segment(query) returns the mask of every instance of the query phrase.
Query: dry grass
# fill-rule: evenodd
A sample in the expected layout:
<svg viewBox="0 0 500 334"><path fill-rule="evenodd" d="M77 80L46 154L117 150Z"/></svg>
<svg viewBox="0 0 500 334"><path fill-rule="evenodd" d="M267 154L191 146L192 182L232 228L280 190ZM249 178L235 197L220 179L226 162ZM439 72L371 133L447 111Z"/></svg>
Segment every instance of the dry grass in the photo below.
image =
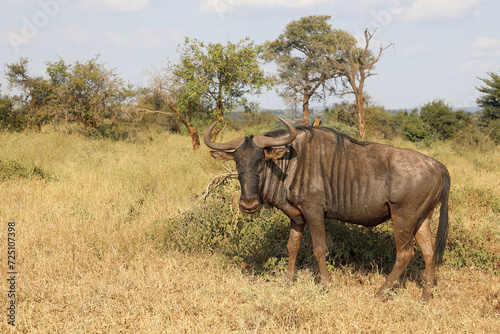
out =
<svg viewBox="0 0 500 334"><path fill-rule="evenodd" d="M1 252L6 253L7 221L16 220L18 267L16 331L30 333L214 333L240 332L265 333L291 332L299 333L495 333L500 327L500 284L498 277L478 270L441 267L434 299L425 303L419 300L421 290L417 282L408 280L386 304L372 298L385 277L377 274L363 274L340 268L332 273L332 284L328 288L317 284L310 270L299 270L297 283L289 284L280 277L262 277L246 274L215 255L182 253L161 246L151 235L157 222L175 214L190 204L196 194L200 194L211 177L224 170L203 150L195 155L190 149L189 138L176 135L156 134L153 141L140 144L86 139L77 135L66 137L58 133L0 134L0 158L34 163L54 175L51 180L15 179L0 182L0 223ZM500 199L499 173L500 152L485 154L470 152L459 156L446 146L438 146L425 151L442 161L450 168L454 189L470 187L487 189ZM452 222L458 219L469 228L490 229L498 239L499 216L494 212L452 207ZM12 330L3 315L0 332ZM2 306L8 301L6 286L2 284ZM1 278L7 272L6 261L4 257L0 265Z"/></svg>

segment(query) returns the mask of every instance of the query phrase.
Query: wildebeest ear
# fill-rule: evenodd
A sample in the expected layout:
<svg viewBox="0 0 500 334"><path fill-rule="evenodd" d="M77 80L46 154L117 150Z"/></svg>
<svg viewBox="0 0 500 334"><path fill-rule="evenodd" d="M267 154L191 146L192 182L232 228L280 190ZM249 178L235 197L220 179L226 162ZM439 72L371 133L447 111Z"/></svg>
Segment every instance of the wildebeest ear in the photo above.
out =
<svg viewBox="0 0 500 334"><path fill-rule="evenodd" d="M274 148L265 149L265 160L278 159L282 157L287 151L287 148L285 147L272 147Z"/></svg>
<svg viewBox="0 0 500 334"><path fill-rule="evenodd" d="M228 160L234 160L234 153L230 152L216 151L210 151L211 154L215 159L227 161Z"/></svg>

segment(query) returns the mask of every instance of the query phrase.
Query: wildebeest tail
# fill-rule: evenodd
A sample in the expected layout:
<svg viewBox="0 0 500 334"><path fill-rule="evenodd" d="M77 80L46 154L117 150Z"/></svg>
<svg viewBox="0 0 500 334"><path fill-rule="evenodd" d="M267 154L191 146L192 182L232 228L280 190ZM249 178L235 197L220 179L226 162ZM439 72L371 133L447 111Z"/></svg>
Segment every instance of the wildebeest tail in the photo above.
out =
<svg viewBox="0 0 500 334"><path fill-rule="evenodd" d="M441 264L442 262L445 249L449 226L448 208L448 204L450 189L450 178L449 174L447 170L443 170L443 183L440 198L441 202L440 215L436 238L435 250L434 255L434 260L437 265Z"/></svg>

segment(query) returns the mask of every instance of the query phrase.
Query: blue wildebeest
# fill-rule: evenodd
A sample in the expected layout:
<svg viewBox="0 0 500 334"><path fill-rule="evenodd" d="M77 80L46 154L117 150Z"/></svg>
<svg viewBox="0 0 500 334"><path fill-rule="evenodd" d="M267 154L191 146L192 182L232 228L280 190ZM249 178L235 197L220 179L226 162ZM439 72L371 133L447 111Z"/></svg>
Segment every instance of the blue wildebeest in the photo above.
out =
<svg viewBox="0 0 500 334"><path fill-rule="evenodd" d="M277 130L262 136L237 138L225 143L215 143L209 138L216 122L211 125L204 135L204 140L214 158L235 161L241 188L240 207L246 213L256 212L264 202L281 210L292 220L287 248L289 253L287 279L294 280L296 258L305 224L307 224L313 241L313 251L317 260L322 281L329 282L325 257L326 251L324 218L330 218L371 228L392 218L397 255L395 265L376 295L381 298L387 297L388 291L400 276L414 255L413 236L422 252L425 263L424 284L421 298L426 299L432 297L432 289L435 284L435 266L442 261L448 230L448 201L450 186L450 176L445 166L434 159L413 150L403 149L371 142L359 141L325 127L294 127L288 122L280 118L289 130ZM430 219L435 208L440 202L441 206L436 242L431 232Z"/></svg>

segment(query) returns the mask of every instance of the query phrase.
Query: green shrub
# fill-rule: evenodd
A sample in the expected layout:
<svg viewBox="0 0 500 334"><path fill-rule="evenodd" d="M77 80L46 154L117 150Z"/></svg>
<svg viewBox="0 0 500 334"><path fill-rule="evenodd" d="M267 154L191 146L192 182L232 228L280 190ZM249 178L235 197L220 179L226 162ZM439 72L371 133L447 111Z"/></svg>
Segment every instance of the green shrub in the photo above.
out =
<svg viewBox="0 0 500 334"><path fill-rule="evenodd" d="M444 100L435 100L426 104L420 108L420 117L424 123L429 125L433 132L437 133L438 137L443 140L451 138L455 133L466 126L471 123L471 117L463 111L454 112L452 107L445 103Z"/></svg>
<svg viewBox="0 0 500 334"><path fill-rule="evenodd" d="M365 110L366 120L366 124L368 132L371 136L382 137L385 139L389 139L394 137L397 129L395 120L396 116L386 111L384 107L380 106L373 105L369 105Z"/></svg>
<svg viewBox="0 0 500 334"><path fill-rule="evenodd" d="M231 182L211 194L203 207L196 208L180 218L166 222L157 222L158 229L155 234L160 236L163 244L168 247L173 247L183 251L214 252L221 254L234 263L249 268L256 273L268 274L281 273L285 270L288 257L286 245L288 240L289 220L281 211L265 206L257 213L251 215L239 213L235 208L240 194L236 182ZM382 225L371 231L359 226L341 223L333 220L327 220L326 224L328 253L327 258L332 266L350 266L362 270L379 270L385 273L390 272L395 260L395 245L392 229L386 225ZM297 259L298 267L317 266L312 250L312 244L309 232L306 227ZM419 251L416 259L411 267L418 271L422 269L423 263Z"/></svg>
<svg viewBox="0 0 500 334"><path fill-rule="evenodd" d="M6 96L2 98L0 95L0 131L4 130L17 131L21 131L25 129L28 123L28 119L25 108L16 108L12 100Z"/></svg>
<svg viewBox="0 0 500 334"><path fill-rule="evenodd" d="M224 117L223 123L227 123L227 128L233 130L240 131L245 136L261 135L278 128L282 126L281 122L277 120L276 115L270 111L257 111L253 109L249 110L244 111L234 111ZM204 123L207 123L202 126L206 128L209 123L207 118Z"/></svg>
<svg viewBox="0 0 500 334"><path fill-rule="evenodd" d="M322 124L322 126L329 127L337 131L338 132L343 133L351 137L360 139L359 138L359 131L358 127L349 125L345 123L333 121L328 120L328 121Z"/></svg>
<svg viewBox="0 0 500 334"><path fill-rule="evenodd" d="M358 112L356 106L352 103L345 101L333 104L331 108L326 108L322 111L324 115L325 113L327 122L332 123L342 123L349 126L357 127L359 123L358 116Z"/></svg>
<svg viewBox="0 0 500 334"><path fill-rule="evenodd" d="M10 120L12 112L13 107L13 103L12 102L9 98L0 96L0 127L1 129L8 128L10 124Z"/></svg>
<svg viewBox="0 0 500 334"><path fill-rule="evenodd" d="M494 141L496 145L500 144L500 119L495 119L497 120L491 120L484 123L483 130L484 133L489 136L490 139Z"/></svg>
<svg viewBox="0 0 500 334"><path fill-rule="evenodd" d="M491 189L480 189L472 187L465 187L457 189L453 189L450 194L450 203L455 207L463 207L470 206L479 209L490 210L495 213L500 213L500 200L494 193Z"/></svg>
<svg viewBox="0 0 500 334"><path fill-rule="evenodd" d="M234 198L239 198L239 194L236 190L235 180L212 192L203 206L196 207L188 213L177 219L157 225L164 226L159 232L166 246L176 248L184 251L215 252L222 254L232 261L241 265L250 266L255 270L260 272L271 257L280 258L286 256L286 246L289 223L285 215L278 210L265 207L257 213L252 215L242 214L230 203L235 203Z"/></svg>
<svg viewBox="0 0 500 334"><path fill-rule="evenodd" d="M432 137L432 130L429 124L425 123L420 117L416 109L410 112L404 111L399 111L396 116L397 122L399 125L402 137L412 142L419 142Z"/></svg>
<svg viewBox="0 0 500 334"><path fill-rule="evenodd" d="M259 212L251 215L239 213L236 207L238 203L239 193L237 182L231 181L211 194L203 206L198 207L183 216L172 221L157 222L155 233L166 247L173 247L183 251L205 252L222 254L230 263L236 264L255 273L266 275L282 274L286 269L288 255L286 247L289 230L289 220L281 211L264 206ZM356 225L343 223L333 220L326 220L325 228L326 232L327 262L330 268L348 267L354 270L367 271L377 271L386 275L392 270L396 257L396 253L393 229L390 223L382 224L371 230ZM457 267L471 267L498 272L499 256L482 244L479 237L475 237L460 227L452 224L450 230L445 263ZM309 232L306 227L297 258L297 267L317 267L317 263L312 251L312 244ZM415 242L415 256L407 268L407 275L417 277L424 268L424 261L420 250ZM495 199L486 197L481 205L493 205L497 211L498 204Z"/></svg>
<svg viewBox="0 0 500 334"><path fill-rule="evenodd" d="M488 238L470 233L459 224L450 225L449 237L447 243L446 251L444 257L445 263L454 267L459 268L466 267L480 269L500 275L500 255L496 249L485 244Z"/></svg>
<svg viewBox="0 0 500 334"><path fill-rule="evenodd" d="M473 125L469 125L456 133L452 139L453 149L459 153L460 153L464 150L486 152L492 150L495 146L493 141L486 135L481 132L477 127Z"/></svg>
<svg viewBox="0 0 500 334"><path fill-rule="evenodd" d="M37 178L41 179L50 177L49 173L48 173L41 168L32 163L22 163L12 160L0 160L0 181L16 178Z"/></svg>

